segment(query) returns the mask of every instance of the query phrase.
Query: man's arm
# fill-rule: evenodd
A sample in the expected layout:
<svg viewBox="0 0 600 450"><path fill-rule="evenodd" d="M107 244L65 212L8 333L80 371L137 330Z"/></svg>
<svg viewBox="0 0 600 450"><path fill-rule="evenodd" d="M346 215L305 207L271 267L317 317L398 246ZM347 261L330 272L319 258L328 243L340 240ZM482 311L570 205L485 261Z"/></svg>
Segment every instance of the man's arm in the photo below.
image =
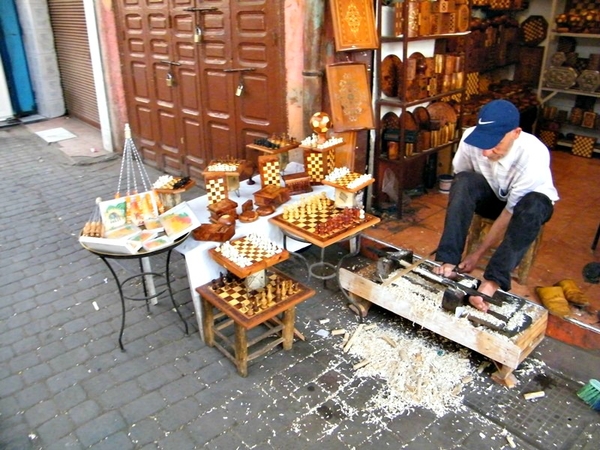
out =
<svg viewBox="0 0 600 450"><path fill-rule="evenodd" d="M499 242L503 236L507 228L512 215L513 214L506 209L504 209L499 216L493 223L490 229L477 249L470 254L466 256L464 260L457 266L463 271L468 273L474 269L481 258L488 250Z"/></svg>

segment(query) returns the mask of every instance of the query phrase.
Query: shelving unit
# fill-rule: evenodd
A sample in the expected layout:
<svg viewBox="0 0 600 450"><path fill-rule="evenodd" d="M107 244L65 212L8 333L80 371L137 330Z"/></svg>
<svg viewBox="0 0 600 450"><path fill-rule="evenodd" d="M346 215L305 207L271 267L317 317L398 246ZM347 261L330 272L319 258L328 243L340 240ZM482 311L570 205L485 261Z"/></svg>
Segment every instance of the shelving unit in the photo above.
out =
<svg viewBox="0 0 600 450"><path fill-rule="evenodd" d="M385 0L378 0L378 31L380 42L375 58L375 68L379 78L375 83L375 105L376 135L374 151L375 203L381 210L388 204L395 203L397 216L402 217L402 200L408 177L423 173L427 160L442 150L455 146L460 140L460 119L465 89L465 60L464 49L459 49L457 39L468 35L470 11L468 1L411 2L391 3ZM432 108L437 102L444 105Z"/></svg>
<svg viewBox="0 0 600 450"><path fill-rule="evenodd" d="M535 14L524 17L530 5L516 0L508 1L481 1L473 0L472 6L471 34L466 38L467 58L467 76L466 99L463 105L462 126L467 127L475 125L478 113L482 105L495 98L502 98L510 101L518 107L521 113L521 127L528 132L532 132L537 115L538 102L537 91L541 70L544 48L538 45L545 39L548 26L544 17Z"/></svg>
<svg viewBox="0 0 600 450"><path fill-rule="evenodd" d="M597 140L600 136L600 107L596 99L600 97L598 89L600 85L600 35L599 30L581 27L581 32L573 32L571 24L559 24L555 22L550 28L544 54L543 69L538 90L538 95L543 107L540 114L537 133L549 148L569 147L573 153L580 156L590 157L595 153L600 153L600 145ZM579 13L587 10L591 4L578 0L552 0L551 17L554 21L560 14Z"/></svg>

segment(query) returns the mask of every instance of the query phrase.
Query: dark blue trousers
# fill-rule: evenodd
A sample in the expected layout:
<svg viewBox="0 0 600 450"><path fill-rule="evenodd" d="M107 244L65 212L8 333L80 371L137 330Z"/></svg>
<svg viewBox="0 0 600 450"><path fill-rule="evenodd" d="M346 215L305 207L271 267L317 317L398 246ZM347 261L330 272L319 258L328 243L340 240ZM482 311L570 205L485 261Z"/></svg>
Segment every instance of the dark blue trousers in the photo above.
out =
<svg viewBox="0 0 600 450"><path fill-rule="evenodd" d="M436 260L446 263L457 264L461 261L468 232L474 212L486 218L495 220L506 206L506 202L499 200L484 177L480 174L472 172L461 172L456 175L450 192L443 233L436 254ZM497 283L502 290L509 291L511 286L511 272L518 264L539 233L542 225L550 219L553 213L553 202L544 194L532 192L524 196L515 207L503 240L492 256L484 272L484 278Z"/></svg>

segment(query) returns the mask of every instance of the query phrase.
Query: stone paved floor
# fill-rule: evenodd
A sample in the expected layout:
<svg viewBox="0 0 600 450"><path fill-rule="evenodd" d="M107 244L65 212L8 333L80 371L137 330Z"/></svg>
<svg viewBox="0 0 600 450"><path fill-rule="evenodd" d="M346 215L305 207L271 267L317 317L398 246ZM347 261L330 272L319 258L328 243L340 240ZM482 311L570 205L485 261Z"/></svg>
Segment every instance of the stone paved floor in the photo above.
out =
<svg viewBox="0 0 600 450"><path fill-rule="evenodd" d="M334 284L310 283L319 293L298 307L296 327L306 336L306 341L296 341L291 352L277 350L250 363L248 378L240 378L229 361L213 348L207 348L199 337L182 256L173 254L172 279L176 298L191 329L187 337L177 316L164 298L147 313L144 306L129 301L124 339L125 353L118 348L121 311L113 281L103 262L80 246L76 238L92 210L95 197L110 198L116 187L121 159L106 160L86 165L75 164L54 144L47 144L23 126L0 128L0 172L2 176L0 224L0 449L196 449L312 449L397 448L420 449L508 449L507 435L522 449L596 449L600 436L598 415L574 395L589 378L600 376L600 355L546 339L516 373L520 384L510 391L491 382L487 371L477 372L483 358L470 353L474 379L462 389L463 405L440 416L421 406L394 417L369 404L385 385L385 380L360 377L353 368L356 359L342 351L339 338L319 332L338 328L355 329L357 323ZM445 351L452 351L452 344L374 307L366 321L427 341ZM284 263L283 269L304 280L305 270L292 261ZM532 401L523 400L523 393L544 389L546 397ZM330 248L328 258L339 259L340 249ZM152 180L160 174L148 167ZM128 273L125 262L118 274ZM317 257L313 248L305 256Z"/></svg>

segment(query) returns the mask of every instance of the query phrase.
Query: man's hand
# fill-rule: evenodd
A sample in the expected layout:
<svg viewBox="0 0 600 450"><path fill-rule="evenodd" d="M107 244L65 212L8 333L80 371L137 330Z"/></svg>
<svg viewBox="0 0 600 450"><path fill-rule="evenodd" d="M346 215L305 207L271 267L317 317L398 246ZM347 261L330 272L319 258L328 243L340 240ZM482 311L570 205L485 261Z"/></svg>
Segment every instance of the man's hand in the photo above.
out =
<svg viewBox="0 0 600 450"><path fill-rule="evenodd" d="M449 279L455 278L457 274L456 270L458 266L453 264L446 263L443 263L438 266L434 266L433 268L433 272L438 275L440 275L446 278L451 278Z"/></svg>
<svg viewBox="0 0 600 450"><path fill-rule="evenodd" d="M468 273L472 272L476 267L481 256L479 252L475 252L466 256L464 260L459 263L458 267L461 272Z"/></svg>
<svg viewBox="0 0 600 450"><path fill-rule="evenodd" d="M480 286L478 291L490 297L492 297L498 288L499 290L499 286L496 282L489 280L484 280ZM482 297L473 295L469 297L469 301L471 305L477 309L487 313L489 305Z"/></svg>

